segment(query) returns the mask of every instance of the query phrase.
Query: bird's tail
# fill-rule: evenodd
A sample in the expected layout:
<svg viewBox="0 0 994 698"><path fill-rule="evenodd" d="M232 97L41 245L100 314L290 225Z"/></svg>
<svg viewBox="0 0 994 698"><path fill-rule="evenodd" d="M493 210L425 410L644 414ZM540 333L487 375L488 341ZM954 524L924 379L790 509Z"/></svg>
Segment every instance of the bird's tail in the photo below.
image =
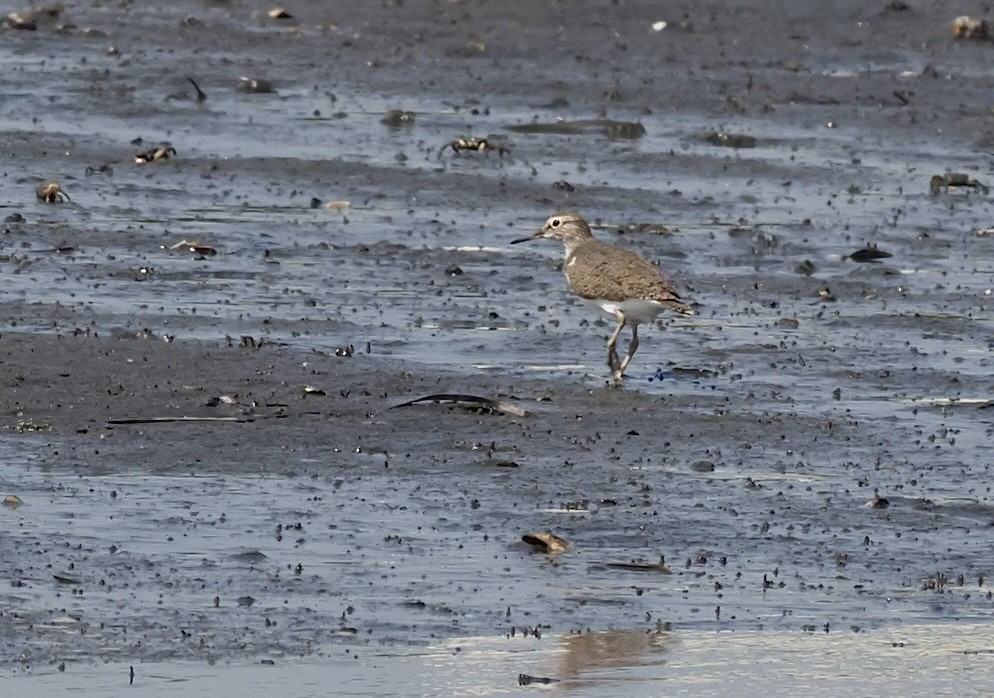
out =
<svg viewBox="0 0 994 698"><path fill-rule="evenodd" d="M678 299L673 299L671 300L665 301L664 305L670 310L671 310L682 315L690 316L695 314L695 313L692 307Z"/></svg>

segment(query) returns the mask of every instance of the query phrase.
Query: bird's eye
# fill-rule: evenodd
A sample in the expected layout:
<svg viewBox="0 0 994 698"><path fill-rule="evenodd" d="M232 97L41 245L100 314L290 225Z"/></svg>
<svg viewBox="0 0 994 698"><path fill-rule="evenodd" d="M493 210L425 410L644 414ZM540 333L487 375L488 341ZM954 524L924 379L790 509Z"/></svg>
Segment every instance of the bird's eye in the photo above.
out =
<svg viewBox="0 0 994 698"><path fill-rule="evenodd" d="M553 218L550 223L552 227L558 227L562 224L561 223L560 219L556 218Z"/></svg>

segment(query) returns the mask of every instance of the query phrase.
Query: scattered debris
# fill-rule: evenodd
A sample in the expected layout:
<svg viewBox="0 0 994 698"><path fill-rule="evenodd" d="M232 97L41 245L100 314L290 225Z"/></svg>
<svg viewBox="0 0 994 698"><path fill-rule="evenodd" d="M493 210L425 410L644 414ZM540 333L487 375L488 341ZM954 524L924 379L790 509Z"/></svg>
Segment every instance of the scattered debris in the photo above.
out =
<svg viewBox="0 0 994 698"><path fill-rule="evenodd" d="M6 26L16 30L33 31L37 31L37 24L30 13L26 14L11 12L6 16L5 21Z"/></svg>
<svg viewBox="0 0 994 698"><path fill-rule="evenodd" d="M239 89L243 92L251 94L268 94L276 92L272 82L261 78L251 78L243 76L239 78Z"/></svg>
<svg viewBox="0 0 994 698"><path fill-rule="evenodd" d="M955 18L952 23L953 35L955 39L978 40L986 40L990 39L989 25L986 20L972 17L966 15L962 15Z"/></svg>
<svg viewBox="0 0 994 698"><path fill-rule="evenodd" d="M795 267L795 273L803 275L808 276L812 275L816 269L814 263L807 259L805 259Z"/></svg>
<svg viewBox="0 0 994 698"><path fill-rule="evenodd" d="M985 195L989 193L989 188L978 180L970 178L966 173L947 173L932 176L929 183L929 191L932 196L936 196L944 190L948 193L950 189L964 187L968 187L976 189L980 191Z"/></svg>
<svg viewBox="0 0 994 698"><path fill-rule="evenodd" d="M168 250L172 251L179 250L184 250L196 255L200 258L215 256L217 252L216 248L201 242L182 240L170 246Z"/></svg>
<svg viewBox="0 0 994 698"><path fill-rule="evenodd" d="M278 20L282 20L291 19L294 17L282 7L275 7L267 12L267 16L271 19Z"/></svg>
<svg viewBox="0 0 994 698"><path fill-rule="evenodd" d="M885 509L890 506L890 502L886 499L880 496L878 492L875 492L873 498L869 500L866 504L866 506L871 508L878 509Z"/></svg>
<svg viewBox="0 0 994 698"><path fill-rule="evenodd" d="M712 132L704 135L703 140L712 145L737 149L744 149L755 148L757 144L757 139L753 136L723 132Z"/></svg>
<svg viewBox="0 0 994 698"><path fill-rule="evenodd" d="M202 90L196 81L191 77L187 76L187 80L191 83L195 90L196 96L196 100L198 103L202 103L206 101L207 97L206 93L202 91Z"/></svg>
<svg viewBox="0 0 994 698"><path fill-rule="evenodd" d="M606 563L607 567L615 569L621 569L637 571L646 571L659 572L665 574L672 574L672 570L666 565L664 555L660 555L659 563L650 563L639 561L634 561L621 563L611 562Z"/></svg>
<svg viewBox="0 0 994 698"><path fill-rule="evenodd" d="M233 406L240 405L237 394L231 394L229 395L221 395L210 398L205 404L212 407L220 405Z"/></svg>
<svg viewBox="0 0 994 698"><path fill-rule="evenodd" d="M518 678L518 682L519 686L526 686L532 684L541 684L545 685L559 682L561 680L548 677L539 677L521 673Z"/></svg>
<svg viewBox="0 0 994 698"><path fill-rule="evenodd" d="M266 554L256 549L248 549L230 556L233 561L255 564L268 560Z"/></svg>
<svg viewBox="0 0 994 698"><path fill-rule="evenodd" d="M48 431L53 431L53 427L48 423L29 421L31 420L19 420L16 427L16 431L20 433L24 433Z"/></svg>
<svg viewBox="0 0 994 698"><path fill-rule="evenodd" d="M35 252L43 253L45 252L59 254L71 252L77 249L73 246L69 245L64 241L62 241L55 246L55 247L37 250Z"/></svg>
<svg viewBox="0 0 994 698"><path fill-rule="evenodd" d="M557 189L571 193L575 192L575 186L569 182L564 180L554 182L552 186Z"/></svg>
<svg viewBox="0 0 994 698"><path fill-rule="evenodd" d="M10 29L29 31L37 31L39 24L52 23L62 15L64 8L59 2L37 6L21 12L12 12L7 15L4 22Z"/></svg>
<svg viewBox="0 0 994 698"><path fill-rule="evenodd" d="M527 533L522 536L522 541L531 546L538 552L550 555L555 555L564 553L571 547L569 542L553 533L546 530L546 532Z"/></svg>
<svg viewBox="0 0 994 698"><path fill-rule="evenodd" d="M323 390L310 385L304 385L302 389L303 395L323 396L327 396L327 392Z"/></svg>
<svg viewBox="0 0 994 698"><path fill-rule="evenodd" d="M66 575L56 574L53 573L53 578L56 582L60 584L71 585L77 585L82 584L80 580L76 578L67 576Z"/></svg>
<svg viewBox="0 0 994 698"><path fill-rule="evenodd" d="M500 413L514 416L523 417L527 415L527 411L505 400L500 400L465 394L432 394L396 405L392 409L409 407L427 403L452 403L473 411L491 413L489 414Z"/></svg>
<svg viewBox="0 0 994 698"><path fill-rule="evenodd" d="M865 247L850 254L848 258L855 262L864 263L868 263L875 262L881 259L893 257L892 254L880 249L874 244L870 244Z"/></svg>
<svg viewBox="0 0 994 698"><path fill-rule="evenodd" d="M24 505L24 503L22 499L16 495L10 494L5 496L2 502L2 505L10 509L15 510L20 507Z"/></svg>
<svg viewBox="0 0 994 698"><path fill-rule="evenodd" d="M135 155L134 160L135 164L143 164L165 160L177 155L176 149L168 142L164 142L146 151L140 152Z"/></svg>
<svg viewBox="0 0 994 698"><path fill-rule="evenodd" d="M63 191L58 183L54 181L46 181L39 185L36 190L36 195L37 199L46 203L59 203L71 201L67 193Z"/></svg>
<svg viewBox="0 0 994 698"><path fill-rule="evenodd" d="M147 328L144 328L140 330L133 333L127 333L123 336L144 340L155 339L160 339L160 338L168 343L175 339L175 335L161 334L161 335L155 331Z"/></svg>
<svg viewBox="0 0 994 698"><path fill-rule="evenodd" d="M634 140L642 137L646 132L644 126L639 122L619 122L611 121L604 124L604 133L610 139Z"/></svg>
<svg viewBox="0 0 994 698"><path fill-rule="evenodd" d="M485 152L497 151L500 157L503 158L504 154L509 154L510 150L504 146L492 144L487 138L477 137L461 137L442 146L438 153L438 158L441 158L446 148L451 148L453 152L459 154L466 151Z"/></svg>
<svg viewBox="0 0 994 698"><path fill-rule="evenodd" d="M664 30L669 24L665 21L657 21L652 24L651 27L654 32L659 32Z"/></svg>
<svg viewBox="0 0 994 698"><path fill-rule="evenodd" d="M407 126L411 126L415 123L416 115L414 112L406 111L399 109L391 109L386 112L384 116L379 122L392 129L396 129Z"/></svg>
<svg viewBox="0 0 994 698"><path fill-rule="evenodd" d="M137 418L110 418L105 421L108 426L121 425L149 424L164 423L197 422L250 422L256 419L252 417L225 416L221 417L215 416L204 417L176 416L178 417L159 417Z"/></svg>
<svg viewBox="0 0 994 698"><path fill-rule="evenodd" d="M354 355L355 351L353 344L348 344L340 347L335 350L335 356L340 357L350 358Z"/></svg>

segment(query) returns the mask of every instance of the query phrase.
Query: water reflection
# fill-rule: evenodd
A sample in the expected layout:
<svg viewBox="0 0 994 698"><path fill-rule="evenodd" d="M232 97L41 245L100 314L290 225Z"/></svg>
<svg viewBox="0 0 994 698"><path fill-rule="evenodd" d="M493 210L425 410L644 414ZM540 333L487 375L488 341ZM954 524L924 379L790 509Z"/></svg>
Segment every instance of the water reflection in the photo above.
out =
<svg viewBox="0 0 994 698"><path fill-rule="evenodd" d="M556 654L555 668L552 675L562 680L590 678L602 672L613 672L627 669L647 663L663 662L661 655L671 647L671 636L667 631L634 629L629 630L613 630L564 636L560 641L560 650Z"/></svg>

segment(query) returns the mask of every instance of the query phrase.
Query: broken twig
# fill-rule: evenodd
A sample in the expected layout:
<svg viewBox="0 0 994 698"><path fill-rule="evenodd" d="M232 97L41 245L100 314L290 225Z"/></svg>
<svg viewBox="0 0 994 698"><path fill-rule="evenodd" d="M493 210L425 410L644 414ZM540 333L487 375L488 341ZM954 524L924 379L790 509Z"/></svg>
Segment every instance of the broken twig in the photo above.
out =
<svg viewBox="0 0 994 698"><path fill-rule="evenodd" d="M433 394L396 405L391 409L409 407L431 402L440 403L444 402L453 403L468 409L493 413L499 413L522 417L528 415L527 411L506 401L465 394Z"/></svg>

